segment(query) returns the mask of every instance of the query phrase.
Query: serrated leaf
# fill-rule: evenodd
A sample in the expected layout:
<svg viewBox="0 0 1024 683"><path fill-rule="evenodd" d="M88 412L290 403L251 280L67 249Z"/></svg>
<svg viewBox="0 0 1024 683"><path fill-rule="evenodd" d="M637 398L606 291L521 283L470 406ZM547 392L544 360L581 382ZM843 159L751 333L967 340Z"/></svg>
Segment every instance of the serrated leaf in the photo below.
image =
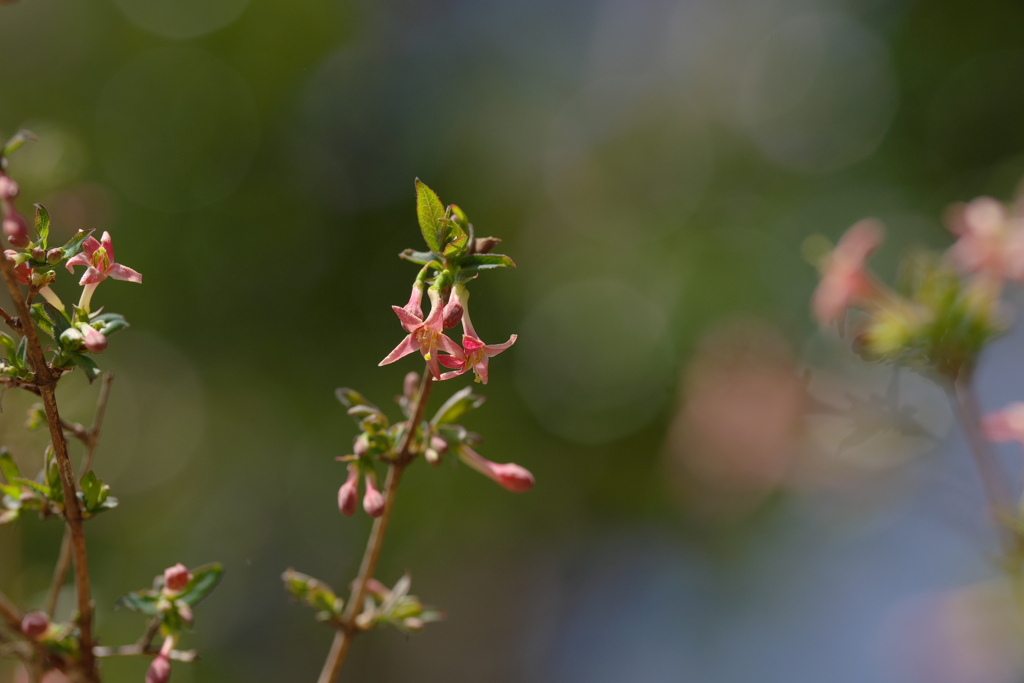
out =
<svg viewBox="0 0 1024 683"><path fill-rule="evenodd" d="M434 263L440 268L439 256L431 252L424 252L407 249L399 254L399 258L421 265L426 265L429 263Z"/></svg>
<svg viewBox="0 0 1024 683"><path fill-rule="evenodd" d="M62 248L65 259L70 258L78 253L82 250L84 241L92 234L93 230L81 230L67 243Z"/></svg>
<svg viewBox="0 0 1024 683"><path fill-rule="evenodd" d="M26 142L37 140L36 136L28 130L21 130L8 140L0 153L0 158L7 157L19 148Z"/></svg>
<svg viewBox="0 0 1024 683"><path fill-rule="evenodd" d="M115 602L115 609L123 607L133 611L152 616L159 614L158 603L160 600L160 596L152 591L136 591L124 595Z"/></svg>
<svg viewBox="0 0 1024 683"><path fill-rule="evenodd" d="M195 606L207 597L218 584L223 574L223 567L221 563L211 563L192 570L192 578L183 590L181 595L177 598L190 606Z"/></svg>
<svg viewBox="0 0 1024 683"><path fill-rule="evenodd" d="M10 484L13 484L15 480L22 477L20 469L10 453L6 448L0 448L0 472L3 476L5 481Z"/></svg>
<svg viewBox="0 0 1024 683"><path fill-rule="evenodd" d="M43 205L38 203L34 205L36 210L35 217L35 228L39 236L39 241L44 251L47 247L47 244L50 226L50 218L47 210Z"/></svg>
<svg viewBox="0 0 1024 683"><path fill-rule="evenodd" d="M427 245L431 251L441 253L443 246L442 241L445 236L446 229L445 224L445 209L437 194L417 178L415 182L417 201L417 215L422 234Z"/></svg>
<svg viewBox="0 0 1024 683"><path fill-rule="evenodd" d="M479 407L487 399L483 396L474 394L471 387L465 387L454 394L439 408L431 422L434 426L453 423L471 410Z"/></svg>

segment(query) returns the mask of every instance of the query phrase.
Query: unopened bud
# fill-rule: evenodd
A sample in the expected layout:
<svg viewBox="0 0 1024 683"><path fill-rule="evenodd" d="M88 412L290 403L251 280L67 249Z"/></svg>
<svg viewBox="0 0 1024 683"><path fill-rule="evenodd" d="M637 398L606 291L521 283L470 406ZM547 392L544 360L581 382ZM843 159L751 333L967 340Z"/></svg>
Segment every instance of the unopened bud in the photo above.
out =
<svg viewBox="0 0 1024 683"><path fill-rule="evenodd" d="M45 259L48 264L54 265L60 262L64 256L64 252L62 248L56 247L47 251L45 255Z"/></svg>
<svg viewBox="0 0 1024 683"><path fill-rule="evenodd" d="M346 516L352 516L355 512L358 505L358 495L356 482L345 482L339 489L338 494L338 506L341 513Z"/></svg>
<svg viewBox="0 0 1024 683"><path fill-rule="evenodd" d="M60 334L60 340L62 345L72 345L80 343L84 341L84 336L80 330L76 328L69 328Z"/></svg>
<svg viewBox="0 0 1024 683"><path fill-rule="evenodd" d="M385 506L385 501L383 495L376 488L371 480L367 477L366 484L366 491L363 498L363 508L368 515L375 518L383 514Z"/></svg>
<svg viewBox="0 0 1024 683"><path fill-rule="evenodd" d="M367 579L364 585L365 589L376 597L383 598L389 594L390 594L390 590L381 582L375 578L371 578Z"/></svg>
<svg viewBox="0 0 1024 683"><path fill-rule="evenodd" d="M445 306L443 310L443 328L448 329L453 328L461 322L463 315L463 307L458 299L454 297Z"/></svg>
<svg viewBox="0 0 1024 683"><path fill-rule="evenodd" d="M367 453L369 448L369 440L366 434L364 433L359 435L354 441L353 448L354 454L361 457Z"/></svg>
<svg viewBox="0 0 1024 683"><path fill-rule="evenodd" d="M406 398L412 400L415 396L418 389L420 378L416 372L409 372L404 379L403 392Z"/></svg>
<svg viewBox="0 0 1024 683"><path fill-rule="evenodd" d="M30 612L23 617L21 624L21 630L24 635L30 639L37 640L48 631L50 624L48 616L42 612Z"/></svg>
<svg viewBox="0 0 1024 683"><path fill-rule="evenodd" d="M168 683L170 676L170 662L168 656L161 653L152 662L146 674L145 683Z"/></svg>
<svg viewBox="0 0 1024 683"><path fill-rule="evenodd" d="M107 346L107 337L91 326L85 326L83 330L84 342L85 346L90 352L99 353L103 351Z"/></svg>
<svg viewBox="0 0 1024 683"><path fill-rule="evenodd" d="M9 201L17 197L19 193L19 186L17 182L13 180L8 176L4 175L0 175L0 200Z"/></svg>
<svg viewBox="0 0 1024 683"><path fill-rule="evenodd" d="M490 252L497 244L501 242L501 239L493 237L482 237L480 238L475 238L473 244L472 253L477 254L485 254Z"/></svg>
<svg viewBox="0 0 1024 683"><path fill-rule="evenodd" d="M28 226L23 217L16 212L11 212L3 221L2 227L4 235L8 238L9 243L13 246L19 248L27 247L30 242Z"/></svg>
<svg viewBox="0 0 1024 683"><path fill-rule="evenodd" d="M440 454L445 454L448 450L448 442L442 437L435 434L430 438L430 447L435 450Z"/></svg>
<svg viewBox="0 0 1024 683"><path fill-rule="evenodd" d="M164 571L164 584L166 589L173 592L180 592L186 587L193 577L189 570L183 564L179 563Z"/></svg>
<svg viewBox="0 0 1024 683"><path fill-rule="evenodd" d="M53 283L57 277L53 271L39 272L29 269L29 280L32 286L37 288L41 288ZM21 265L26 268L28 268L28 264L27 262Z"/></svg>
<svg viewBox="0 0 1024 683"><path fill-rule="evenodd" d="M46 257L46 251L41 247L37 246L31 250L31 254L33 259L37 261L44 261Z"/></svg>
<svg viewBox="0 0 1024 683"><path fill-rule="evenodd" d="M424 452L424 457L429 464L435 466L439 464L441 456L435 449L431 448L427 448Z"/></svg>
<svg viewBox="0 0 1024 683"><path fill-rule="evenodd" d="M509 491L516 492L524 492L530 490L534 485L535 481L533 476L529 471L522 467L513 463L506 463L504 464L494 464L491 469L494 476L494 480Z"/></svg>

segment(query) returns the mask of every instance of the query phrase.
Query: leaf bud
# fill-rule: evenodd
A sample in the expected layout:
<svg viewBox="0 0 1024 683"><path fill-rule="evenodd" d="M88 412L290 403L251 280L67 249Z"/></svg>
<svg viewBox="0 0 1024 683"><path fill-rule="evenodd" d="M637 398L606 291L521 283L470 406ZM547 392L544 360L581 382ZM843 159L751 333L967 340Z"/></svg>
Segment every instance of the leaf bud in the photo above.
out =
<svg viewBox="0 0 1024 683"><path fill-rule="evenodd" d="M23 618L21 624L21 631L27 637L33 640L38 640L49 630L50 622L48 616L42 612L29 612Z"/></svg>
<svg viewBox="0 0 1024 683"><path fill-rule="evenodd" d="M54 271L38 272L31 270L29 280L32 286L38 288L42 288L54 282L56 278ZM28 266L26 262L23 266Z"/></svg>
<svg viewBox="0 0 1024 683"><path fill-rule="evenodd" d="M354 440L353 451L355 455L361 457L367 453L369 449L369 440L366 433L362 433Z"/></svg>
<svg viewBox="0 0 1024 683"><path fill-rule="evenodd" d="M23 248L28 246L30 242L28 226L23 217L16 212L11 212L3 221L2 227L4 235L8 238L9 243L16 248Z"/></svg>

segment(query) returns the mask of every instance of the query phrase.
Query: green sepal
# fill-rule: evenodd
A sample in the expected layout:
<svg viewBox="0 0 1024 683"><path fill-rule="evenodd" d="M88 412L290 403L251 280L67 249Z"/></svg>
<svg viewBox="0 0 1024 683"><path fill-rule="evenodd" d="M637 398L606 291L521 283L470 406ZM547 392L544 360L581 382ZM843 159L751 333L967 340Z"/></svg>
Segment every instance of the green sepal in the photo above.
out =
<svg viewBox="0 0 1024 683"><path fill-rule="evenodd" d="M15 479L23 477L19 467L6 447L0 449L0 475L3 475L4 480L9 484L13 483Z"/></svg>
<svg viewBox="0 0 1024 683"><path fill-rule="evenodd" d="M39 244L45 251L47 244L50 226L50 218L47 210L43 205L38 203L34 205L36 210L35 217L35 229L39 236Z"/></svg>
<svg viewBox="0 0 1024 683"><path fill-rule="evenodd" d="M21 147L25 142L37 140L36 136L28 130L21 130L5 142L0 158L5 158Z"/></svg>
<svg viewBox="0 0 1024 683"><path fill-rule="evenodd" d="M62 247L65 259L70 258L76 255L82 250L84 241L91 235L94 230L90 229L91 230L81 230L73 236L71 240Z"/></svg>
<svg viewBox="0 0 1024 683"><path fill-rule="evenodd" d="M220 582L223 572L223 565L219 563L211 563L192 570L192 578L176 599L182 601L191 607L198 604L208 596Z"/></svg>
<svg viewBox="0 0 1024 683"><path fill-rule="evenodd" d="M417 202L417 215L422 234L427 245L432 251L438 253L442 251L447 230L447 221L445 209L437 194L417 178L415 183Z"/></svg>
<svg viewBox="0 0 1024 683"><path fill-rule="evenodd" d="M477 408L485 401L486 397L472 393L472 387L465 387L454 394L440 407L431 421L431 425L435 426L453 423L470 410Z"/></svg>
<svg viewBox="0 0 1024 683"><path fill-rule="evenodd" d="M136 591L128 593L120 597L115 603L115 610L123 607L136 612L151 616L155 616L161 614L158 605L161 600L161 596L153 591Z"/></svg>

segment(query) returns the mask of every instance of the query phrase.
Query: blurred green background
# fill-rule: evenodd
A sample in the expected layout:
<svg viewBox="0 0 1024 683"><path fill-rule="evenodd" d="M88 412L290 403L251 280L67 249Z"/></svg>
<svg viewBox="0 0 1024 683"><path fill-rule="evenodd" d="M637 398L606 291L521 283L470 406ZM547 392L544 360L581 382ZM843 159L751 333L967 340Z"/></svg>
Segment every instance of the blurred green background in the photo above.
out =
<svg viewBox="0 0 1024 683"><path fill-rule="evenodd" d="M901 399L921 416L922 429L894 429L886 411L867 410L891 385L888 371L868 371L812 326L807 304L816 279L809 234L836 236L865 214L885 220L891 239L876 262L887 275L907 244L948 245L941 218L945 205L983 193L1009 198L1024 170L1024 5L1016 1L878 0L439 0L381 3L334 0L21 0L0 7L0 133L29 127L40 139L14 156L9 172L22 184L21 210L46 203L59 237L83 228L112 231L119 261L144 273L144 285L104 282L94 300L132 322L99 360L117 375L96 467L122 505L88 525L100 638L108 645L135 640L143 625L138 615L109 610L114 600L174 563L224 562L223 586L196 613L197 664L174 666L175 682L314 681L332 636L281 590L279 576L289 565L341 587L354 575L370 523L364 515L343 519L334 503L355 429L332 393L344 384L387 406L418 359L376 367L403 335L389 306L405 302L416 268L395 255L420 243L412 196L415 176L467 211L479 234L500 236L519 269L490 273L473 286L474 319L489 343L519 334L518 344L492 361L486 405L465 423L483 436L482 455L531 468L538 484L528 495L509 494L462 466L412 467L404 482L378 576L389 584L411 569L414 592L450 617L413 638L381 631L355 643L346 680L479 682L752 681L917 681L895 633L906 601L990 575L985 516L965 456L943 440L950 419L938 393L908 375ZM27 604L41 603L59 541L58 525L29 520L0 530L0 585ZM21 426L31 397L6 392L0 434L24 464L39 459L46 438ZM60 399L69 418L89 422L97 390L77 374L61 382ZM141 681L145 661L105 663L105 681ZM1010 370L988 374L1005 401L1022 378ZM814 413L829 396L845 411L841 420ZM438 400L468 382L461 378L436 387ZM55 289L73 298L74 279L65 277Z"/></svg>

